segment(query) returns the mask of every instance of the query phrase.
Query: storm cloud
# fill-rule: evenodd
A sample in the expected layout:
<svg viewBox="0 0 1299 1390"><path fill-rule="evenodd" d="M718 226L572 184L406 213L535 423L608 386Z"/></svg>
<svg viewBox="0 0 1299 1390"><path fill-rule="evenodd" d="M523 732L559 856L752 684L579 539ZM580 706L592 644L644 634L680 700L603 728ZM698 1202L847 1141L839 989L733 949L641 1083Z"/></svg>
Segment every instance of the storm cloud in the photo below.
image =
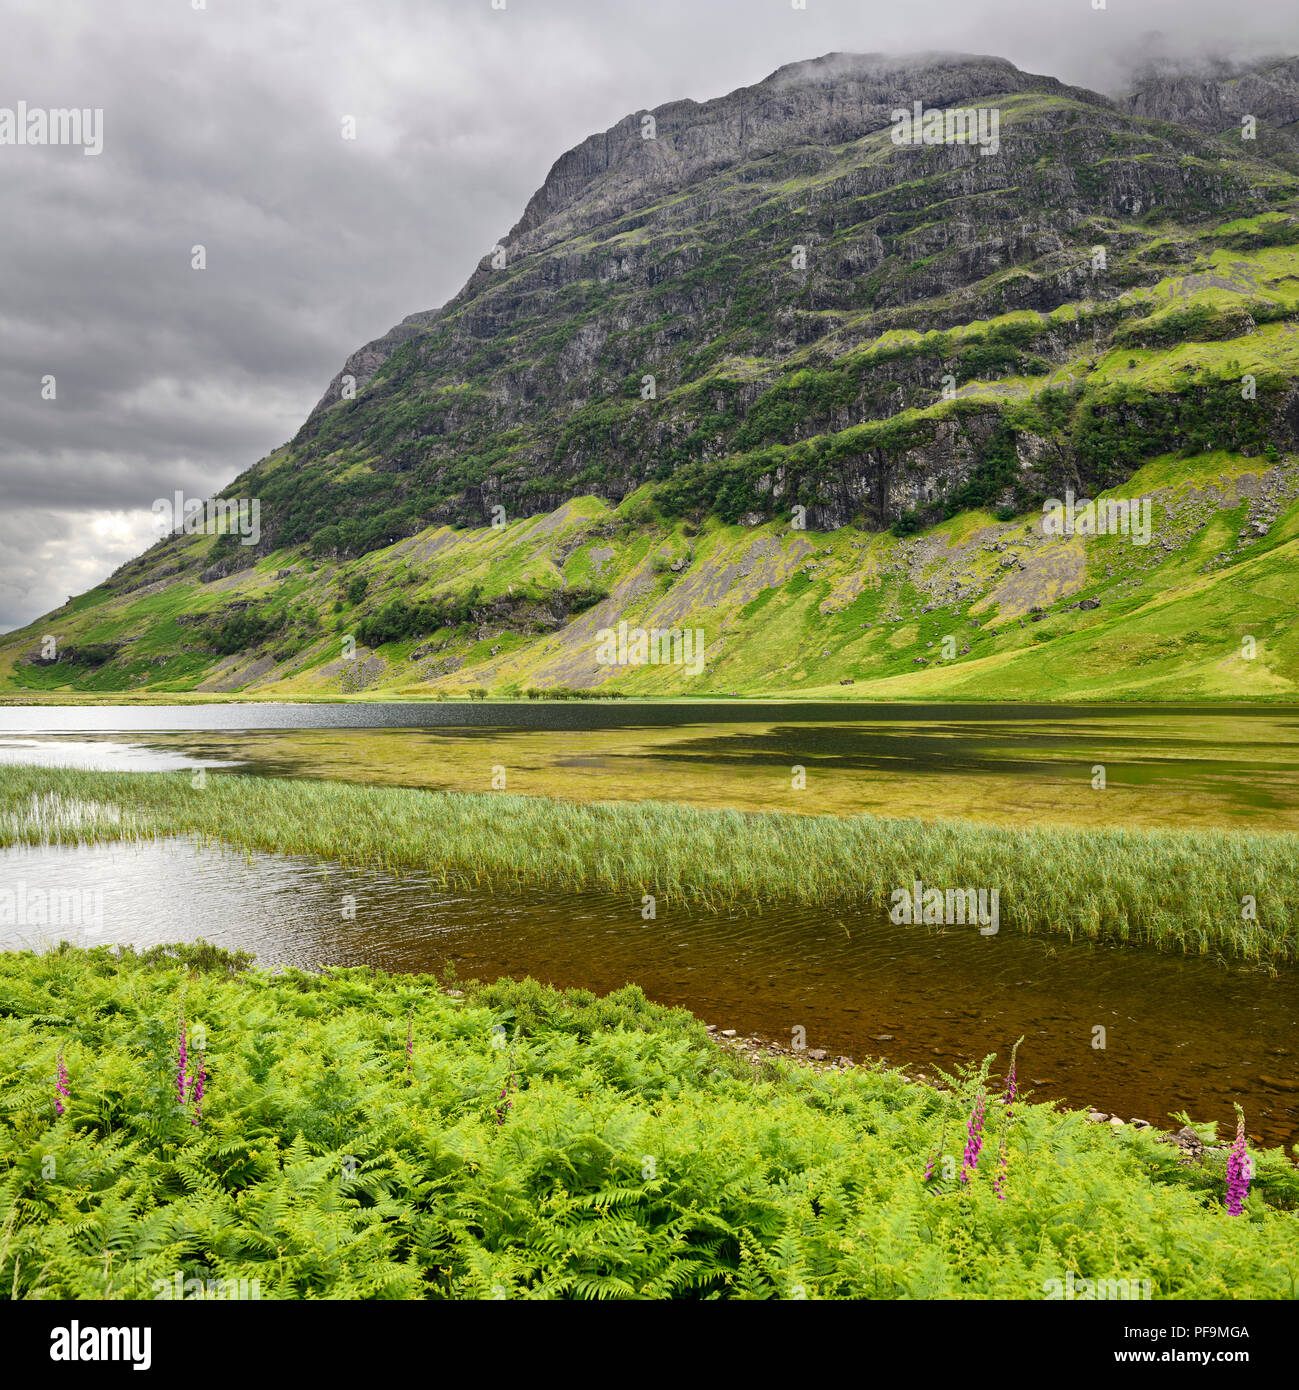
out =
<svg viewBox="0 0 1299 1390"><path fill-rule="evenodd" d="M1212 0L1042 0L931 0L923 6L848 0L660 0L423 0L1 0L0 107L103 110L103 153L72 146L0 145L0 631L25 623L100 580L155 539L154 499L209 495L294 433L348 353L412 312L442 305L511 226L559 154L626 115L684 97L705 100L759 80L784 64L830 52L966 51L1004 56L1024 68L1118 95L1144 64L1183 67L1297 51L1299 20L1257 6L1226 9Z"/></svg>

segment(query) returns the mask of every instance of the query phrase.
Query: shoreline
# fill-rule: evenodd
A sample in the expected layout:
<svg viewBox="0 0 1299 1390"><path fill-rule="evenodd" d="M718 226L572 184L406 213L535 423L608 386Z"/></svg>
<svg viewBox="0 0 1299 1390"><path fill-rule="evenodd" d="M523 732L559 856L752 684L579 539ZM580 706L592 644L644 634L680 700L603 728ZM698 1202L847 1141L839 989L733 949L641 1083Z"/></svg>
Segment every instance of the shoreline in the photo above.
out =
<svg viewBox="0 0 1299 1390"><path fill-rule="evenodd" d="M46 955L0 953L0 995L19 1006L0 1013L0 1064L18 1079L17 1103L0 1122L0 1148L25 1154L36 1136L57 1161L58 1180L14 1166L18 1218L0 1249L0 1273L18 1297L142 1299L157 1279L218 1264L224 1275L261 1280L263 1298L573 1297L593 1288L622 1297L1045 1298L1067 1271L1092 1280L1143 1270L1158 1298L1286 1297L1294 1291L1299 1174L1281 1151L1253 1149L1247 1207L1233 1215L1221 1144L1164 1144L1128 1125L1102 1139L1097 1125L1005 1090L999 1065L963 1068L948 1095L879 1067L824 1071L783 1062L758 1069L718 1044L693 1014L655 1004L633 985L603 996L508 980L454 983L353 967L321 973L257 970L202 942L134 954L71 948ZM127 1258L113 1268L71 1235L110 1217ZM199 1114L192 1089L175 1089L188 1035L190 1071L204 1077ZM154 1239L161 1221L198 1233L181 1252ZM340 1234L320 1263L321 1221ZM979 1116L981 1145L966 1142L969 1115ZM103 1178L84 1183L87 1160Z"/></svg>
<svg viewBox="0 0 1299 1390"><path fill-rule="evenodd" d="M319 780L81 771L14 764L0 767L0 845L145 839L188 834L243 848L398 871L419 869L448 880L467 876L489 886L611 891L685 899L706 909L762 902L829 909L847 902L885 911L919 880L940 900L986 887L999 893L1001 928L1039 934L1143 944L1175 953L1223 955L1272 967L1299 961L1299 834L1233 830L1136 830L1047 826L1015 829L968 822L709 810L665 801L582 803L499 792L443 792ZM1241 914L1242 893L1257 904L1252 918Z"/></svg>
<svg viewBox="0 0 1299 1390"><path fill-rule="evenodd" d="M907 1064L893 1065L884 1057L867 1058L860 1061L850 1056L839 1055L832 1058L826 1049L795 1049L759 1033L740 1035L738 1030L720 1029L717 1024L705 1023L705 1029L717 1045L743 1058L759 1072L771 1056L816 1072L846 1073L858 1068L885 1067L909 1085L924 1086L943 1093L951 1089L943 1079L935 1079ZM1068 1113L1087 1112L1087 1122L1118 1130L1130 1127L1135 1130L1149 1130L1158 1136L1160 1142L1179 1143L1179 1147L1188 1148L1187 1136L1195 1137L1186 1127L1165 1130L1139 1117L1124 1119L1117 1114L1087 1104L1077 1105L1062 1098L1034 1100L1033 1104L1054 1106ZM1200 1148L1207 1153L1227 1152L1228 1145L1200 1144ZM1258 1142L1251 1134L1251 1141Z"/></svg>
<svg viewBox="0 0 1299 1390"><path fill-rule="evenodd" d="M1259 709L1299 709L1299 700L1292 695L1241 696L1228 700L1153 700L1113 698L1092 700L1074 696L1057 700L1041 697L1028 700L968 696L947 700L932 696L845 697L827 686L824 694L798 690L767 694L716 693L696 695L631 695L615 692L557 699L530 699L524 696L495 696L481 700L461 695L414 695L396 690L349 694L260 696L238 692L114 692L111 699L77 691L39 692L0 691L0 708L59 707L127 708L245 705L275 707L322 705L445 705L489 709L496 706L546 708L555 704L598 705L613 708L717 705L827 705L845 709L930 708L951 712L964 708L1014 710L1081 708L1091 712L1099 710L1213 710L1226 713Z"/></svg>

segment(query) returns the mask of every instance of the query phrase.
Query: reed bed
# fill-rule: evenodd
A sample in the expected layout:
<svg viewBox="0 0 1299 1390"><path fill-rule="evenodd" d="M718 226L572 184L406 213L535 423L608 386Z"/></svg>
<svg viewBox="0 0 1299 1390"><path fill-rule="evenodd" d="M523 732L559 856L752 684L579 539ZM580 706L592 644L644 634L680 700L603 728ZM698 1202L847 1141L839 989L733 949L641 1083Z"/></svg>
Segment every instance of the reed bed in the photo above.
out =
<svg viewBox="0 0 1299 1390"><path fill-rule="evenodd" d="M186 773L116 773L13 767L0 770L0 845L69 843L182 835L252 850L301 855L398 872L418 869L443 879L506 888L593 889L685 899L705 907L768 904L889 906L893 892L920 879L926 887L998 889L1002 928L1140 943L1176 953L1213 954L1269 964L1299 960L1299 835L1261 832L992 827L965 822L716 811L655 802L590 804L498 793L468 794L213 774L197 789Z"/></svg>

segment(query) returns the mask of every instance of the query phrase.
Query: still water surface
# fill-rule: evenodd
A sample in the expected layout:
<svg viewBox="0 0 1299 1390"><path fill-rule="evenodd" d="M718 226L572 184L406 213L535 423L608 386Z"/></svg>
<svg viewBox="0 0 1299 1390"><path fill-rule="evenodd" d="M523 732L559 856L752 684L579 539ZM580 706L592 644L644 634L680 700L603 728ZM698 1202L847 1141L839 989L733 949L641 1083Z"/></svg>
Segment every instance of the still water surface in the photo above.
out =
<svg viewBox="0 0 1299 1390"><path fill-rule="evenodd" d="M176 839L165 843L0 851L0 882L13 887L103 891L100 932L0 925L0 949L45 946L62 936L86 944L125 943L139 947L198 938L253 952L264 966L370 965L395 971L440 972L449 960L462 978L514 975L605 992L635 981L656 1001L688 1007L707 1021L788 1042L796 1025L805 1028L808 1048L914 1067L951 1066L995 1052L1003 1059L1021 1034L1020 1076L1037 1097L1087 1105L1165 1126L1172 1110L1231 1127L1234 1100L1246 1106L1251 1132L1269 1144L1299 1143L1299 971L1274 977L1219 962L1008 932L894 926L883 913L818 913L801 908L717 915L661 902L657 921L642 921L638 896L448 890L421 877L343 870L302 859L204 849ZM346 895L355 897L355 920L343 916ZM1104 1049L1093 1047L1098 1025L1105 1030Z"/></svg>
<svg viewBox="0 0 1299 1390"><path fill-rule="evenodd" d="M1236 965L1054 938L895 926L881 915L783 908L728 916L661 904L657 922L642 922L638 903L610 895L538 893L506 897L271 856L223 854L177 841L159 845L0 851L0 885L84 886L104 893L104 940L142 945L199 937L254 952L264 965L368 964L400 971L434 971L453 961L464 976L522 975L603 992L634 980L655 1000L683 1005L716 1024L783 1040L802 1025L811 1048L942 1068L1006 1049L1023 1033L1021 1072L1038 1094L1162 1123L1174 1109L1230 1125L1233 1100L1246 1105L1251 1131L1270 1144L1299 1140L1299 970L1272 978ZM1113 824L1299 831L1299 710L1218 708L737 704L626 704L342 704L0 707L0 778L6 762L140 771L190 769L484 792L504 766L510 791L585 800L664 800L741 809L962 818L1000 824ZM0 925L0 948L44 944L60 932ZM358 897L357 921L342 920L340 899ZM1092 1048L1095 1027L1106 1028L1106 1048Z"/></svg>
<svg viewBox="0 0 1299 1390"><path fill-rule="evenodd" d="M147 770L199 765L264 775L312 777L458 791L488 791L500 767L512 792L587 800L660 800L753 810L967 819L989 823L1248 828L1299 831L1299 710L1200 710L1152 707L711 705L233 705L164 707L0 707L0 761Z"/></svg>

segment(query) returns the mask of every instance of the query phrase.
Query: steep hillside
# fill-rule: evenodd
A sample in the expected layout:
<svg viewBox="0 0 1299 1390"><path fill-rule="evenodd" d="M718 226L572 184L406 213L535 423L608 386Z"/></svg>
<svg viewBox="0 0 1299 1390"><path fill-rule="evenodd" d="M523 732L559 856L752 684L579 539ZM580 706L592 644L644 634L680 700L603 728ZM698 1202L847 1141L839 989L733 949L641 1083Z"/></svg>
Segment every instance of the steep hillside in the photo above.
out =
<svg viewBox="0 0 1299 1390"><path fill-rule="evenodd" d="M1299 173L1299 60L1293 57L1247 67L1218 64L1213 70L1197 74L1149 73L1123 104L1137 116L1188 125L1202 132L1242 139L1246 121L1253 120L1252 136L1261 152Z"/></svg>
<svg viewBox="0 0 1299 1390"><path fill-rule="evenodd" d="M0 643L0 678L11 691L242 691L259 695L573 687L635 693L757 693L1034 698L1294 696L1299 669L1285 595L1294 593L1299 417L1299 187L1287 146L1294 63L1269 65L1248 89L1268 138L1246 142L1221 114L1245 99L1161 76L1121 103L985 58L892 59L829 55L712 102L639 112L560 158L517 225L446 307L412 317L350 358L296 438L238 478L223 495L260 500L262 537L174 535L79 599ZM598 634L617 625L702 632L704 664L607 665ZM1069 494L1132 499L1146 535L1044 534L1043 502ZM996 141L895 144L892 113L978 107L997 114Z"/></svg>

